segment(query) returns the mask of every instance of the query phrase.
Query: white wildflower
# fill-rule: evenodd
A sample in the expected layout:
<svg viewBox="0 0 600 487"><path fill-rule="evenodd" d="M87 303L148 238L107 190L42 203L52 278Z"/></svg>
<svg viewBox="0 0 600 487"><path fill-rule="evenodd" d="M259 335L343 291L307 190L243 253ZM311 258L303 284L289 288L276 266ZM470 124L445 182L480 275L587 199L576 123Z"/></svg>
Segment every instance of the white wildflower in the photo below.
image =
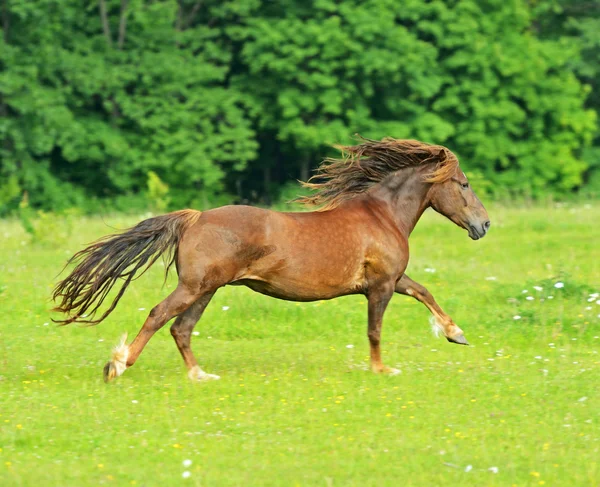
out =
<svg viewBox="0 0 600 487"><path fill-rule="evenodd" d="M554 284L555 289L556 288L560 288L559 289L564 287L564 283L562 282L558 282Z"/></svg>
<svg viewBox="0 0 600 487"><path fill-rule="evenodd" d="M225 311L229 310L229 306L224 306L223 305L222 310Z"/></svg>
<svg viewBox="0 0 600 487"><path fill-rule="evenodd" d="M520 315L516 315L512 318L515 320L520 320L521 318L521 316Z"/></svg>
<svg viewBox="0 0 600 487"><path fill-rule="evenodd" d="M186 468L191 466L193 462L191 461L193 460L187 459L182 462L182 464L185 468L186 466Z"/></svg>

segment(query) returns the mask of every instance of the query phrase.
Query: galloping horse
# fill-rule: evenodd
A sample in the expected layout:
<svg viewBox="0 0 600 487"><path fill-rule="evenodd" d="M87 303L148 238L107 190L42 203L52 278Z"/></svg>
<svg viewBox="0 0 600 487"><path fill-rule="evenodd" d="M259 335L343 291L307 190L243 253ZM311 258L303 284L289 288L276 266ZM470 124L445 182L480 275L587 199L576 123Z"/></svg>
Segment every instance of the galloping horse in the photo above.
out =
<svg viewBox="0 0 600 487"><path fill-rule="evenodd" d="M408 237L425 209L431 207L467 231L472 239L477 240L486 234L490 225L487 213L460 169L457 157L447 148L417 141L388 138L378 141L361 138L359 145L341 147L343 159L326 159L306 186L317 192L298 201L321 207L313 212L279 212L246 206L227 206L202 212L188 209L144 220L123 233L104 237L73 256L69 262L79 262L70 275L56 286L52 298L61 300L55 311L67 313L67 319L56 321L63 324L75 322L95 324L108 317L138 271L144 272L163 254L170 256L166 271L175 262L179 278L177 288L163 301L152 309L135 339L127 346L125 336L104 368L104 379L109 382L133 365L151 337L172 318L177 317L170 329L192 380L219 379L200 368L190 347L191 332L216 291L224 285L244 285L257 292L281 299L296 301L314 301L361 293L368 299L368 333L371 368L376 373L397 373L381 362L380 339L383 315L394 292L411 296L424 304L432 312L435 325L450 342L467 345L463 332L439 306L428 290L405 275L409 257ZM109 307L97 320L93 317L119 278L123 282Z"/></svg>

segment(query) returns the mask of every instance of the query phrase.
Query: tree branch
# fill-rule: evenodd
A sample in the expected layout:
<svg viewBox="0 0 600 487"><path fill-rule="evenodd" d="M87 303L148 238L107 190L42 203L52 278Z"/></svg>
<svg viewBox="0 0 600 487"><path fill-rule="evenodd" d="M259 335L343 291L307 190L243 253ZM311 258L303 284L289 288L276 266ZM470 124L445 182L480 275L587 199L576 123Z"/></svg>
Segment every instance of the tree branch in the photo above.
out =
<svg viewBox="0 0 600 487"><path fill-rule="evenodd" d="M125 40L126 33L127 13L128 0L121 0L121 9L120 16L119 31L118 44L118 48L120 51L123 47Z"/></svg>
<svg viewBox="0 0 600 487"><path fill-rule="evenodd" d="M596 1L589 1L591 2L586 2L573 5L563 6L563 9L566 14L573 13L588 13L592 11L600 9L600 4Z"/></svg>
<svg viewBox="0 0 600 487"><path fill-rule="evenodd" d="M108 20L106 7L105 0L99 0L99 5L100 15L103 27L104 34L107 40L108 45L112 48L112 37Z"/></svg>
<svg viewBox="0 0 600 487"><path fill-rule="evenodd" d="M192 9L183 27L184 30L188 28L192 23L198 12L202 6L203 4L203 0L198 0Z"/></svg>

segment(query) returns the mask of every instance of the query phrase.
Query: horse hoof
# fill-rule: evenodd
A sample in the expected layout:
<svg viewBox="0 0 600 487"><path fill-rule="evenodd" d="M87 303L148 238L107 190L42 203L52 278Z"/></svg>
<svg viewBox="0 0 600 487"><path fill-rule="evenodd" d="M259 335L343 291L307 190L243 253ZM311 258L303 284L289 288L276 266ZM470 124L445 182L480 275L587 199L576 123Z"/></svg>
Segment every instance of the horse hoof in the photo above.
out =
<svg viewBox="0 0 600 487"><path fill-rule="evenodd" d="M468 346L469 344L466 339L464 335L465 334L460 333L462 334L452 337L446 337L448 341L454 343Z"/></svg>
<svg viewBox="0 0 600 487"><path fill-rule="evenodd" d="M205 372L198 366L194 366L193 368L189 370L188 374L188 378L193 381L200 382L215 380L219 380L220 376L214 374L210 374Z"/></svg>
<svg viewBox="0 0 600 487"><path fill-rule="evenodd" d="M386 366L384 366L379 368L374 368L372 369L374 373L379 374L388 375L393 376L398 375L402 372L398 369Z"/></svg>
<svg viewBox="0 0 600 487"><path fill-rule="evenodd" d="M104 381L108 382L114 379L114 378L123 374L127 367L127 361L129 354L129 348L126 342L127 336L126 332L121 338L120 342L113 350L111 359L105 366L103 370Z"/></svg>
<svg viewBox="0 0 600 487"><path fill-rule="evenodd" d="M104 367L103 372L103 378L105 383L107 383L114 379L117 375L116 369L111 361L108 361Z"/></svg>
<svg viewBox="0 0 600 487"><path fill-rule="evenodd" d="M402 372L398 369L390 367L386 367L384 373L384 374L392 376L394 376L398 375Z"/></svg>

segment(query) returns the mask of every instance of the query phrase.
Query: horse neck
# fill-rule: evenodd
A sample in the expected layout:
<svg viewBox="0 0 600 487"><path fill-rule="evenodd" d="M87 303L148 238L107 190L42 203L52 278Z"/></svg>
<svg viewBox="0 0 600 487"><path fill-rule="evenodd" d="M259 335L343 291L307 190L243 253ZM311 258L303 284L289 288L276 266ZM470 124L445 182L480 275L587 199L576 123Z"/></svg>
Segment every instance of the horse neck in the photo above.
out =
<svg viewBox="0 0 600 487"><path fill-rule="evenodd" d="M432 183L427 183L422 180L422 167L417 168L406 168L391 175L373 188L369 193L372 198L381 202L385 206L398 227L406 236L410 235L419 219L425 210L430 204L428 193Z"/></svg>

